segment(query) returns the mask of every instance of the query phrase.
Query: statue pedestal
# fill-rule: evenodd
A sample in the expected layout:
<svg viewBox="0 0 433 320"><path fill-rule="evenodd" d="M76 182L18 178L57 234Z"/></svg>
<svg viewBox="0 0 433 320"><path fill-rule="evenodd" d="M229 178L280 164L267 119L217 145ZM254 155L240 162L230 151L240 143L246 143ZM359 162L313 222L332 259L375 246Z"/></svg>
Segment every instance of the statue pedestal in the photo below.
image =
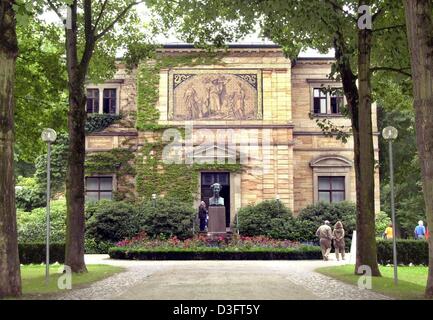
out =
<svg viewBox="0 0 433 320"><path fill-rule="evenodd" d="M225 206L210 206L209 209L208 233L226 233L226 223L225 210Z"/></svg>

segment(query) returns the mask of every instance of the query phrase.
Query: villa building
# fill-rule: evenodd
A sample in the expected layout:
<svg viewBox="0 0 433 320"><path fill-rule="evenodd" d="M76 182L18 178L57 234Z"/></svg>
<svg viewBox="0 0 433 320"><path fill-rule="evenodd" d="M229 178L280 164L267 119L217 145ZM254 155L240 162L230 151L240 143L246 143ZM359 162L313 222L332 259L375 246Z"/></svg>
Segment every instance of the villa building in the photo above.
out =
<svg viewBox="0 0 433 320"><path fill-rule="evenodd" d="M162 62L148 61L130 71L121 63L114 78L102 84L87 86L87 112L91 114L120 115L121 119L100 131L88 133L86 137L86 150L89 155L120 149L129 150L134 156L128 164L135 169L119 175L121 163L111 171L93 172L86 177L86 194L89 199L113 198L118 194L146 198L152 193L158 197L165 196L171 192L168 186L183 180L166 176L160 179L148 172L156 169L162 176L166 170L163 163L150 162L152 157L166 156L178 165L181 176L190 170L195 170L192 199L195 205L211 196L209 186L217 181L223 186L222 195L225 199L227 228L232 223L238 209L249 204L277 198L296 214L307 205L320 201L355 201L356 195L353 156L353 141L350 135L345 143L324 133L316 122L327 119L346 132L350 127L350 120L340 114L345 103L340 83L328 79L333 61L328 58L298 58L295 62L286 59L280 47L273 45L231 45L226 52L204 58L208 53L188 45L167 45L157 51ZM376 211L379 211L379 176L376 172ZM157 147L162 140L166 145L173 145L166 153ZM378 158L378 135L374 134L375 153ZM373 111L373 127L377 131L375 105ZM166 184L160 188L154 187L159 181ZM182 60L178 57L191 57L190 62ZM211 166L213 161L224 164ZM170 58L178 63L168 63ZM176 137L176 127L181 133ZM182 164L186 170L182 174ZM181 143L174 143L177 138Z"/></svg>

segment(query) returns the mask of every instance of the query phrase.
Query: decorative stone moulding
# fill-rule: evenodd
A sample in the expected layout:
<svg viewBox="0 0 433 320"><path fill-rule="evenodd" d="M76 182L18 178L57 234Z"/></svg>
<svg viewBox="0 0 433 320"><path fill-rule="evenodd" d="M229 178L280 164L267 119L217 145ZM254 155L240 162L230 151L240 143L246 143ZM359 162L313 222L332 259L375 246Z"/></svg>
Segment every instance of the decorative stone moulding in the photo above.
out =
<svg viewBox="0 0 433 320"><path fill-rule="evenodd" d="M175 69L169 71L168 82L168 94L169 98L168 107L168 116L169 120L179 121L188 120L258 120L262 119L262 72L258 69Z"/></svg>

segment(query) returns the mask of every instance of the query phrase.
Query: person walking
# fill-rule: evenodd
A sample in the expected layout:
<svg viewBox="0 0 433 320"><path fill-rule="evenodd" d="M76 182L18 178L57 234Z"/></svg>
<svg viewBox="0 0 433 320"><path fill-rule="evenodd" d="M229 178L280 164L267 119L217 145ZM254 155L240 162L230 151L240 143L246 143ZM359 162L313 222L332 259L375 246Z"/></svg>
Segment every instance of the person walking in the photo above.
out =
<svg viewBox="0 0 433 320"><path fill-rule="evenodd" d="M339 260L339 252L341 255L342 260L345 260L345 242L344 238L345 236L345 231L343 227L343 225L341 221L337 221L337 222L334 227L333 234L334 243L336 258L338 262Z"/></svg>
<svg viewBox="0 0 433 320"><path fill-rule="evenodd" d="M320 244L322 252L323 260L328 261L329 259L329 254L331 250L332 235L332 231L330 225L329 227L330 221L326 220L323 225L322 225L318 228L316 232L316 236L318 236L320 240Z"/></svg>
<svg viewBox="0 0 433 320"><path fill-rule="evenodd" d="M389 240L393 238L393 226L391 222L385 230L384 233L384 238Z"/></svg>
<svg viewBox="0 0 433 320"><path fill-rule="evenodd" d="M426 230L423 224L423 222L424 221L420 220L414 231L416 240L420 240L425 239L426 234Z"/></svg>
<svg viewBox="0 0 433 320"><path fill-rule="evenodd" d="M207 204L203 201L201 201L199 208L198 215L200 222L200 231L203 232L205 231L206 225L207 220L208 212L206 205Z"/></svg>

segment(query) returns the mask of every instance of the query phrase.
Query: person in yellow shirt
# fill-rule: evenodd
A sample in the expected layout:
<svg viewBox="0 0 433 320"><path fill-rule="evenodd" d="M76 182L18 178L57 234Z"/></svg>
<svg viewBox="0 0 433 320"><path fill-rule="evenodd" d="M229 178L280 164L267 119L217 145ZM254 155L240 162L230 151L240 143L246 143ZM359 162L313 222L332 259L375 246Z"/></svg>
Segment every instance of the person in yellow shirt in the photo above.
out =
<svg viewBox="0 0 433 320"><path fill-rule="evenodd" d="M392 239L393 237L393 226L391 222L388 227L385 229L384 234L385 239Z"/></svg>

